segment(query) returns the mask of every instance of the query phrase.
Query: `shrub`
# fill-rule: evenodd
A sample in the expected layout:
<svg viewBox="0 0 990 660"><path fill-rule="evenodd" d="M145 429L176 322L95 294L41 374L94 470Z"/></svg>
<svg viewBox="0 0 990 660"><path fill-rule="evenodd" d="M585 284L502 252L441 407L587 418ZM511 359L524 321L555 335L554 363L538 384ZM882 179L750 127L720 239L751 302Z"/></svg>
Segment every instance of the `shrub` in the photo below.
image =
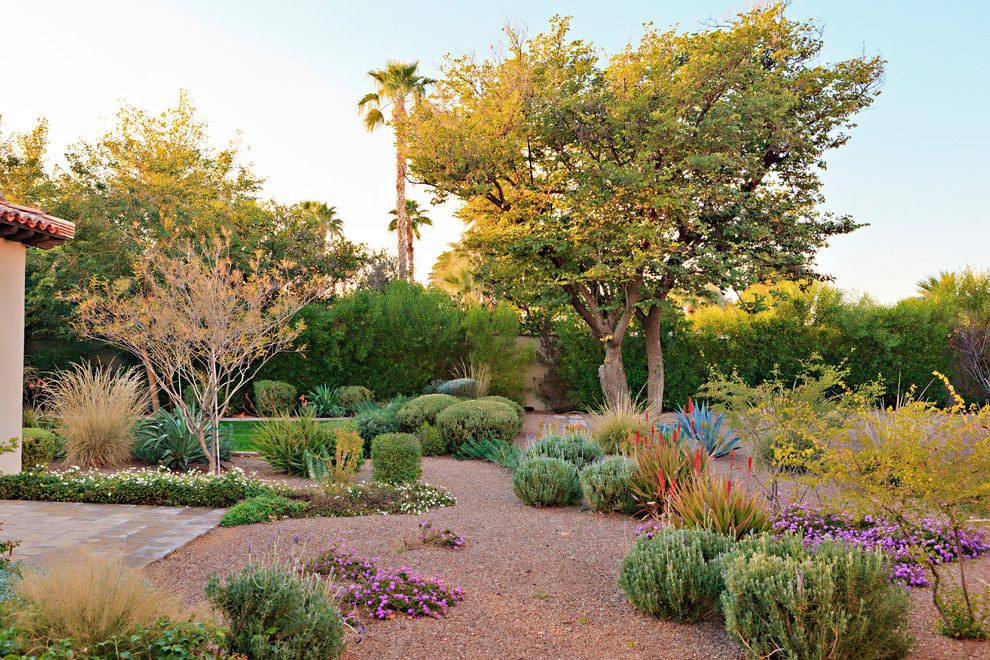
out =
<svg viewBox="0 0 990 660"><path fill-rule="evenodd" d="M630 514L635 512L637 507L630 488L630 478L635 465L629 459L619 456L611 456L602 461L590 464L580 471L580 484L585 501L595 510L608 513L613 511Z"/></svg>
<svg viewBox="0 0 990 660"><path fill-rule="evenodd" d="M581 493L577 469L574 465L561 459L537 457L523 460L515 472L513 483L516 496L525 503L532 506L561 506L573 504L580 499Z"/></svg>
<svg viewBox="0 0 990 660"><path fill-rule="evenodd" d="M522 333L519 310L504 302L500 302L491 307L474 303L466 309L463 325L469 363L489 365L490 392L520 399L524 393L527 367L536 360L536 350L528 343L519 343L519 337Z"/></svg>
<svg viewBox="0 0 990 660"><path fill-rule="evenodd" d="M257 380L252 384L255 398L255 406L259 416L270 417L278 415L286 415L292 412L296 405L297 389L292 385L283 381L269 380Z"/></svg>
<svg viewBox="0 0 990 660"><path fill-rule="evenodd" d="M456 451L462 443L470 438L479 439L488 437L512 443L521 428L521 424L514 410L504 404L494 401L478 401L472 400L458 403L445 409L437 416L436 423L451 450Z"/></svg>
<svg viewBox="0 0 990 660"><path fill-rule="evenodd" d="M769 511L763 502L762 496L753 496L746 488L720 477L694 479L686 486L675 491L668 502L672 521L678 526L706 529L737 539L754 532L766 532L770 530L772 523Z"/></svg>
<svg viewBox="0 0 990 660"><path fill-rule="evenodd" d="M259 480L246 478L242 470L234 468L218 476L199 473L177 474L160 469L123 470L108 475L94 470L87 472L74 468L60 472L42 472L32 471L0 476L0 499L97 503L110 504L142 504L164 506L185 506L228 507L245 498L272 492L273 489Z"/></svg>
<svg viewBox="0 0 990 660"><path fill-rule="evenodd" d="M603 457L603 451L601 446L583 434L577 433L562 435L547 435L525 450L526 458L535 457L546 457L559 458L570 462L579 470Z"/></svg>
<svg viewBox="0 0 990 660"><path fill-rule="evenodd" d="M220 526L226 527L274 521L281 518L292 517L300 514L306 509L306 503L277 495L260 495L239 502L225 512L220 521Z"/></svg>
<svg viewBox="0 0 990 660"><path fill-rule="evenodd" d="M293 496L309 503L305 512L306 516L322 517L344 517L375 514L407 514L420 515L434 508L452 506L457 502L449 491L443 488L420 482L401 484L389 484L373 482L348 485L338 485L320 490L314 489L296 492Z"/></svg>
<svg viewBox="0 0 990 660"><path fill-rule="evenodd" d="M521 424L524 420L525 416L525 408L520 404L518 402L503 396L495 395L490 395L481 398L482 401L493 401L505 404L514 410Z"/></svg>
<svg viewBox="0 0 990 660"><path fill-rule="evenodd" d="M338 403L335 390L327 385L319 385L314 388L305 395L306 405L311 413L317 417L340 417L346 415L348 411Z"/></svg>
<svg viewBox="0 0 990 660"><path fill-rule="evenodd" d="M121 560L103 557L77 556L70 561L52 566L46 571L24 571L14 590L19 600L15 602L12 618L16 627L23 632L32 649L44 648L56 641L71 638L80 648L116 637L127 636L139 628L155 626L160 619L178 617L180 608L173 599L138 573L125 567Z"/></svg>
<svg viewBox="0 0 990 660"><path fill-rule="evenodd" d="M28 470L40 466L45 469L57 455L63 445L62 438L52 431L40 428L22 428L21 465L23 470Z"/></svg>
<svg viewBox="0 0 990 660"><path fill-rule="evenodd" d="M352 413L359 404L372 401L374 397L373 391L366 387L358 385L337 387L334 391L334 397L337 404L346 410Z"/></svg>
<svg viewBox="0 0 990 660"><path fill-rule="evenodd" d="M327 576L335 582L346 585L341 596L345 602L358 609L368 612L374 619L389 619L401 613L414 617L426 617L439 618L447 613L448 608L463 600L463 591L460 587L448 588L439 577L429 578L413 573L406 566L399 569L378 567L376 559L358 556L341 544L321 553L308 567L311 572Z"/></svg>
<svg viewBox="0 0 990 660"><path fill-rule="evenodd" d="M500 439L485 438L478 440L472 438L464 442L452 456L459 460L485 460L514 471L519 465L522 455L521 449Z"/></svg>
<svg viewBox="0 0 990 660"><path fill-rule="evenodd" d="M383 434L399 432L401 427L398 416L398 412L405 405L406 399L398 397L381 407L373 406L358 413L355 418L359 433L365 442L365 454L369 455L371 442L373 438Z"/></svg>
<svg viewBox="0 0 990 660"><path fill-rule="evenodd" d="M456 397L472 399L478 395L478 382L472 378L456 378L443 383L436 388L437 393L450 395Z"/></svg>
<svg viewBox="0 0 990 660"><path fill-rule="evenodd" d="M907 631L907 616L910 600L905 588L890 583L883 556L880 552L865 552L834 542L825 542L813 553L801 558L760 553L734 555L725 561L724 575L725 589L721 598L727 632L753 655L762 657L777 654L787 657L832 658L903 658L912 650L913 642Z"/></svg>
<svg viewBox="0 0 990 660"><path fill-rule="evenodd" d="M173 470L187 471L192 464L204 464L208 462L199 443L196 432L188 426L182 416L161 409L148 421L139 428L133 449L134 455L145 463L163 466ZM229 460L233 446L233 441L227 428L219 428L220 443L220 458L224 461ZM206 430L208 446L212 452L213 428Z"/></svg>
<svg viewBox="0 0 990 660"><path fill-rule="evenodd" d="M126 463L130 457L135 428L145 412L149 401L146 389L137 371L96 367L86 364L56 373L49 392L51 411L59 420L57 432L65 439L66 457L71 464L83 467L112 467Z"/></svg>
<svg viewBox="0 0 990 660"><path fill-rule="evenodd" d="M630 481L633 495L641 511L651 514L658 514L664 512L668 500L676 491L690 487L694 481L702 478L706 475L708 456L698 448L692 451L686 444L679 441L676 430L670 437L659 436L655 439L651 437L644 437L634 446L632 454L636 465Z"/></svg>
<svg viewBox="0 0 990 660"><path fill-rule="evenodd" d="M635 437L645 438L651 434L651 425L645 420L644 413L633 399L626 397L601 408L592 418L593 437L601 446L606 453L626 453L632 450Z"/></svg>
<svg viewBox="0 0 990 660"><path fill-rule="evenodd" d="M422 452L424 456L436 456L448 454L447 446L439 430L435 426L428 423L424 423L418 427L416 434L420 442Z"/></svg>
<svg viewBox="0 0 990 660"><path fill-rule="evenodd" d="M721 565L716 559L732 545L732 539L719 534L701 530L679 530L663 529L651 538L641 537L624 558L620 569L619 584L633 605L639 609L652 615L678 622L694 622L717 611L719 596L722 590Z"/></svg>
<svg viewBox="0 0 990 660"><path fill-rule="evenodd" d="M288 568L275 565L265 566L253 563L238 573L229 574L223 582L216 574L211 575L206 586L206 596L212 605L222 612L231 630L228 649L231 653L240 653L252 658L266 658L292 660L299 658L338 658L344 651L343 622L326 591L326 586L319 579L299 576Z"/></svg>
<svg viewBox="0 0 990 660"><path fill-rule="evenodd" d="M419 480L422 472L421 465L421 459L422 451L417 437L412 434L393 433L380 435L372 440L371 457L373 466L372 477L373 481L385 483L410 483Z"/></svg>
<svg viewBox="0 0 990 660"><path fill-rule="evenodd" d="M417 429L423 424L435 424L437 415L451 405L458 403L458 399L448 394L425 394L405 403L398 412L398 418L402 428L408 432Z"/></svg>
<svg viewBox="0 0 990 660"><path fill-rule="evenodd" d="M266 421L259 425L254 435L254 445L260 456L274 469L285 473L297 475L307 475L306 455L334 457L335 451L335 435L332 429L310 416L297 418L277 418Z"/></svg>

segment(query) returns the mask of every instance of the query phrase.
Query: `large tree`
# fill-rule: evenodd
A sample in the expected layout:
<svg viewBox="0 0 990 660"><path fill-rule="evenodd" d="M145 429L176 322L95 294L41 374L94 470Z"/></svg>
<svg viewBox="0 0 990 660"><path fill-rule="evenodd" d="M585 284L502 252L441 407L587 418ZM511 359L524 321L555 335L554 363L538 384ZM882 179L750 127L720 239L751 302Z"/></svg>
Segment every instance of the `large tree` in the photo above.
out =
<svg viewBox="0 0 990 660"><path fill-rule="evenodd" d="M375 89L364 96L357 105L363 116L364 124L369 132L390 124L395 134L396 154L396 173L395 178L399 274L401 278L412 280L412 239L406 205L405 189L407 174L407 148L406 125L411 103L418 101L425 93L426 87L435 81L417 74L418 62L408 63L389 61L385 68L368 72L375 85ZM390 106L390 117L386 118L384 113Z"/></svg>
<svg viewBox="0 0 990 660"><path fill-rule="evenodd" d="M454 195L465 203L459 213L469 225L465 244L482 257L481 275L499 294L523 305L570 304L604 347L605 358L598 375L607 401L629 396L620 348L636 317L647 339L649 403L659 410L663 395L662 311L670 295L739 288L772 276L815 277L813 257L829 238L857 227L849 217L834 217L819 211L825 152L844 143L854 115L874 101L884 68L880 58L860 57L831 64L818 63L822 42L814 24L788 20L781 4L741 14L729 24L689 33L648 28L641 40L603 61L592 44L568 37L568 19L554 18L549 31L526 41L510 28L504 57L479 62L469 57L448 58L432 95L420 104L410 125L410 155L414 174L433 188L438 201Z"/></svg>

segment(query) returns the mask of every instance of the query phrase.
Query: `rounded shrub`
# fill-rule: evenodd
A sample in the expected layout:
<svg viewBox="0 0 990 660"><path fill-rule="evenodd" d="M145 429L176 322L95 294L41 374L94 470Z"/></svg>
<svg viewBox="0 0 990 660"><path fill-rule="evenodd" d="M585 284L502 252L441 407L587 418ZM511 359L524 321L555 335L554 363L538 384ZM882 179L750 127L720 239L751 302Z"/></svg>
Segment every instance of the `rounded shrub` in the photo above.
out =
<svg viewBox="0 0 990 660"><path fill-rule="evenodd" d="M513 483L516 496L525 503L532 506L563 506L572 504L578 501L581 495L577 470L573 464L558 458L537 457L525 460L520 464L515 473Z"/></svg>
<svg viewBox="0 0 990 660"><path fill-rule="evenodd" d="M414 434L394 433L378 435L373 439L371 447L372 471L372 481L386 483L412 483L418 481L421 476L421 462L422 450L418 439Z"/></svg>
<svg viewBox="0 0 990 660"><path fill-rule="evenodd" d="M478 389L478 385L477 381L471 378L457 378L445 382L436 387L436 392L438 393L451 395L457 397L474 399L477 395Z"/></svg>
<svg viewBox="0 0 990 660"><path fill-rule="evenodd" d="M448 453L446 444L440 431L434 426L425 422L417 430L416 434L420 442L422 452L424 456L435 456L444 455Z"/></svg>
<svg viewBox="0 0 990 660"><path fill-rule="evenodd" d="M497 395L491 395L480 398L480 400L487 401L494 401L505 404L515 411L521 424L525 416L525 409L522 405L515 401L506 397Z"/></svg>
<svg viewBox="0 0 990 660"><path fill-rule="evenodd" d="M237 573L229 574L223 582L216 574L211 575L206 587L206 597L215 608L222 612L231 632L228 638L228 652L248 657L293 660L299 658L338 658L345 648L342 617L328 595L326 585L316 577L300 577L286 567L275 565L263 566L254 564Z"/></svg>
<svg viewBox="0 0 990 660"><path fill-rule="evenodd" d="M581 470L579 476L582 493L589 506L598 511L605 512L635 513L637 505L632 495L630 479L635 463L623 456L613 456L587 466Z"/></svg>
<svg viewBox="0 0 990 660"><path fill-rule="evenodd" d="M226 527L266 522L301 514L307 505L305 501L293 500L280 495L269 494L248 498L239 502L225 512L220 521L220 526Z"/></svg>
<svg viewBox="0 0 990 660"><path fill-rule="evenodd" d="M545 457L560 458L573 464L579 470L601 459L604 454L600 445L587 436L575 433L564 435L546 435L526 450L526 457Z"/></svg>
<svg viewBox="0 0 990 660"><path fill-rule="evenodd" d="M451 451L455 451L468 439L479 440L485 438L494 438L512 444L521 427L521 423L514 410L508 406L496 401L469 400L460 402L447 408L437 415L436 424Z"/></svg>
<svg viewBox="0 0 990 660"><path fill-rule="evenodd" d="M23 470L28 470L40 466L45 469L55 458L64 444L62 438L52 431L40 428L22 428L21 465Z"/></svg>
<svg viewBox="0 0 990 660"><path fill-rule="evenodd" d="M334 390L334 397L336 404L349 411L353 412L356 407L363 403L373 401L374 393L368 387L356 386L343 386L339 387Z"/></svg>
<svg viewBox="0 0 990 660"><path fill-rule="evenodd" d="M425 394L405 403L398 411L398 419L403 430L409 431L416 430L423 424L435 424L437 415L447 408L459 402L457 398L448 394Z"/></svg>
<svg viewBox="0 0 990 660"><path fill-rule="evenodd" d="M400 425L396 410L386 406L381 408L372 408L361 412L354 418L358 428L358 432L364 441L366 453L370 451L370 445L372 440L379 435L400 432Z"/></svg>
<svg viewBox="0 0 990 660"><path fill-rule="evenodd" d="M865 551L827 540L803 557L782 556L760 552L733 555L724 565L724 591L720 599L728 633L757 657L861 658L865 659L900 658L909 655L914 643L906 628L910 599L905 587L891 583L885 559L880 551Z"/></svg>
<svg viewBox="0 0 990 660"><path fill-rule="evenodd" d="M294 408L296 403L297 389L292 385L283 381L267 380L256 380L253 384L255 407L259 415L267 417L289 414Z"/></svg>
<svg viewBox="0 0 990 660"><path fill-rule="evenodd" d="M659 531L653 538L641 537L623 559L619 577L619 584L633 605L646 613L677 622L691 622L699 620L717 611L720 594L722 590L721 565L716 559L731 546L733 539L703 530L676 530L667 528Z"/></svg>

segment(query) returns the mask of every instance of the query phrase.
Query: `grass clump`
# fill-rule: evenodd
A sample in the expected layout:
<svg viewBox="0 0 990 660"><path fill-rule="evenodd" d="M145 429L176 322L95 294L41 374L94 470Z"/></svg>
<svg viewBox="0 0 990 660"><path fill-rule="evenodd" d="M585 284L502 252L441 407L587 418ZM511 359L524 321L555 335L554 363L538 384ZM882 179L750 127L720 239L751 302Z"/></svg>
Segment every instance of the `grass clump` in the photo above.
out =
<svg viewBox="0 0 990 660"><path fill-rule="evenodd" d="M519 465L522 455L521 450L514 445L499 439L489 438L478 439L470 439L464 442L452 456L459 460L485 460L514 471Z"/></svg>
<svg viewBox="0 0 990 660"><path fill-rule="evenodd" d="M637 432L643 439L651 434L651 425L645 420L644 412L632 397L626 396L612 403L605 405L592 416L591 424L594 439L599 443L605 452L610 454L627 453L632 449Z"/></svg>
<svg viewBox="0 0 990 660"><path fill-rule="evenodd" d="M641 537L623 560L620 571L619 584L633 605L643 611L658 617L682 623L697 621L716 612L723 585L718 557L732 545L732 539L719 534L701 530L676 530L664 529L651 538Z"/></svg>
<svg viewBox="0 0 990 660"><path fill-rule="evenodd" d="M516 496L525 503L532 506L563 506L573 504L580 499L581 493L577 469L569 462L556 458L537 457L523 460L515 473L513 483Z"/></svg>
<svg viewBox="0 0 990 660"><path fill-rule="evenodd" d="M71 464L83 467L113 467L125 464L130 458L135 430L150 402L144 383L136 370L103 368L85 364L58 372L54 377L49 395L49 404L53 414L58 419L57 432L65 441L66 460Z"/></svg>
<svg viewBox="0 0 990 660"><path fill-rule="evenodd" d="M672 520L676 526L707 529L738 539L750 534L770 531L772 524L770 510L764 505L762 496L752 494L740 484L733 484L732 480L714 476L692 480L686 487L676 490L669 499L669 507Z"/></svg>
<svg viewBox="0 0 990 660"><path fill-rule="evenodd" d="M590 464L580 471L579 477L582 492L588 505L597 511L606 512L634 513L637 507L630 486L630 479L635 464L624 456L611 456L599 462Z"/></svg>
<svg viewBox="0 0 990 660"><path fill-rule="evenodd" d="M422 474L421 461L422 452L418 438L412 434L395 433L379 435L372 441L371 456L373 466L372 475L373 481L384 483L411 483L419 480Z"/></svg>

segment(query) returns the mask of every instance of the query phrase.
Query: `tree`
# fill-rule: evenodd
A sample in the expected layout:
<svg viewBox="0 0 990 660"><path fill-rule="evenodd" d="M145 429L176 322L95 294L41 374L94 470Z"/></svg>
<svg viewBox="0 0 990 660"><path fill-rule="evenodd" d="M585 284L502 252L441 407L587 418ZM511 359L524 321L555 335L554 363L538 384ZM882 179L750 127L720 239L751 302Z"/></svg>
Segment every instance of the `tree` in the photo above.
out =
<svg viewBox="0 0 990 660"><path fill-rule="evenodd" d="M301 308L324 290L325 277L290 278L285 275L291 265L286 263L280 268L261 269L256 261L248 271L238 269L230 255L230 242L221 238L197 245L188 241L168 250L149 242L134 263L134 278L98 283L79 296L78 331L85 336L100 339L134 354L145 366L189 428L194 430L212 472L219 473L219 423L234 397L272 356L290 347L302 328L290 322Z"/></svg>
<svg viewBox="0 0 990 660"><path fill-rule="evenodd" d="M629 396L620 348L634 318L640 321L647 342L649 402L658 410L664 393L661 312L670 294L697 295L710 287L739 289L770 277L815 278L813 255L831 237L858 227L849 217L834 217L819 211L824 152L845 143L853 115L872 103L884 68L881 59L861 57L832 64L815 64L822 45L815 25L788 20L781 4L743 14L727 25L686 34L649 28L640 41L603 62L592 44L568 37L568 20L555 17L548 32L527 40L508 28L507 56L480 62L467 57L448 58L433 93L418 106L410 125L410 157L415 176L432 187L437 202L454 195L464 202L459 215L470 224L464 243L482 257L479 275L501 295L518 304L571 305L606 351L598 376L607 401Z"/></svg>
<svg viewBox="0 0 990 660"><path fill-rule="evenodd" d="M323 202L313 201L301 201L292 206L292 211L299 217L313 220L318 224L326 228L327 238L339 238L343 237L343 221L337 214L336 207L330 206Z"/></svg>
<svg viewBox="0 0 990 660"><path fill-rule="evenodd" d="M474 263L475 256L459 243L449 244L449 249L440 254L433 265L430 275L430 284L463 301L473 303L481 303L484 299L484 292L475 277L476 267Z"/></svg>
<svg viewBox="0 0 990 660"><path fill-rule="evenodd" d="M420 226L432 226L432 219L427 216L425 210L420 208L419 204L416 200L406 199L406 214L409 227L408 237L408 261L409 279L414 281L414 252L413 237L417 240L421 240ZM394 209L389 212L393 217L388 226L388 231L393 232L398 230L398 213Z"/></svg>
<svg viewBox="0 0 990 660"><path fill-rule="evenodd" d="M365 127L371 132L384 125L391 125L395 134L396 154L396 198L399 274L400 278L412 280L411 266L412 254L412 238L406 208L405 188L407 169L407 147L406 126L408 115L407 102L417 102L424 95L426 88L433 80L417 74L418 62L408 63L389 61L385 68L367 72L375 83L375 90L365 95L358 103L358 108L363 114ZM391 119L386 119L384 112L387 106L391 106Z"/></svg>

